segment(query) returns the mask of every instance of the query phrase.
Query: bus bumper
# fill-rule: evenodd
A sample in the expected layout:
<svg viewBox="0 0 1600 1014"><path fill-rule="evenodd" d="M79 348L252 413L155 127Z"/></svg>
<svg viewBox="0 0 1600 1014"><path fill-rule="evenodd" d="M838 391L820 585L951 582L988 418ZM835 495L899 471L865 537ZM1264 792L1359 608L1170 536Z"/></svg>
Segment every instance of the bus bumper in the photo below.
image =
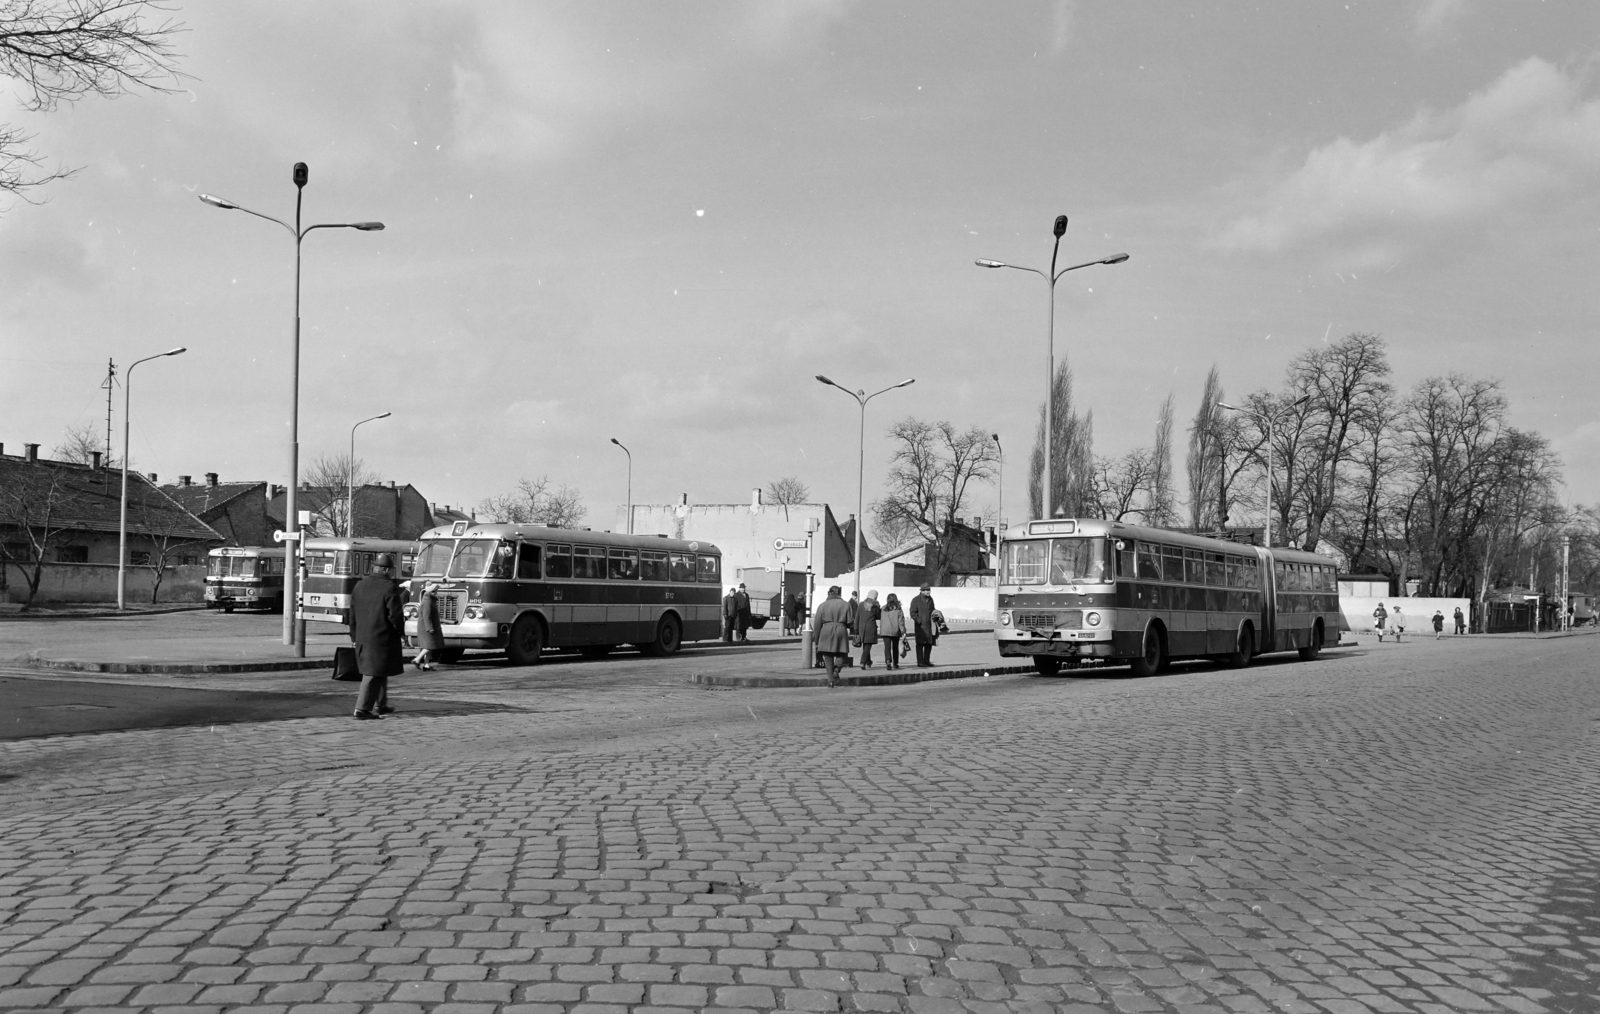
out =
<svg viewBox="0 0 1600 1014"><path fill-rule="evenodd" d="M1112 646L1109 641L1081 642L1058 640L1002 640L997 643L1001 657L1016 657L1045 655L1069 658L1081 658L1088 657L1107 658L1112 657Z"/></svg>
<svg viewBox="0 0 1600 1014"><path fill-rule="evenodd" d="M479 619L441 626L441 634L447 648L504 649L509 641L509 624L499 623L493 620ZM414 617L405 620L405 633L409 644L416 645L417 623Z"/></svg>

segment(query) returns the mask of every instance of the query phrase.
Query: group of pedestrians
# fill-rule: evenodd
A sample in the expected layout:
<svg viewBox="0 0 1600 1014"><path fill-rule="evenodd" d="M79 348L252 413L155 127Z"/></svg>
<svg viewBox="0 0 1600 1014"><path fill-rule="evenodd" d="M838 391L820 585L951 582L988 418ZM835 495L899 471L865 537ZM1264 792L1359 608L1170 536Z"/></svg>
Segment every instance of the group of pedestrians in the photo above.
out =
<svg viewBox="0 0 1600 1014"><path fill-rule="evenodd" d="M1382 643L1387 629L1392 630L1396 644L1400 643L1406 628L1406 616L1400 603L1396 604L1392 612L1386 609L1383 602L1379 602L1373 613L1374 628L1378 636L1378 641ZM1440 609L1436 609L1430 621L1436 640L1442 638L1446 618ZM1454 634L1461 635L1466 633L1466 617L1459 606L1453 610Z"/></svg>
<svg viewBox="0 0 1600 1014"><path fill-rule="evenodd" d="M723 616L722 639L725 643L748 642L748 630L751 625L751 603L745 584L741 583L736 587L730 587L727 594L722 599Z"/></svg>
<svg viewBox="0 0 1600 1014"><path fill-rule="evenodd" d="M827 670L829 687L839 685L839 671L846 662L853 646L860 648L860 665L865 670L873 667L873 647L881 641L884 645L884 667L899 670L901 659L908 651L903 641L909 632L914 641L917 667L931 667L931 652L940 631L942 619L934 605L929 586L924 584L905 610L896 595L890 592L880 607L877 590L870 590L864 600L859 600L855 591L846 602L838 585L829 587L826 600L814 611L814 646L819 665Z"/></svg>

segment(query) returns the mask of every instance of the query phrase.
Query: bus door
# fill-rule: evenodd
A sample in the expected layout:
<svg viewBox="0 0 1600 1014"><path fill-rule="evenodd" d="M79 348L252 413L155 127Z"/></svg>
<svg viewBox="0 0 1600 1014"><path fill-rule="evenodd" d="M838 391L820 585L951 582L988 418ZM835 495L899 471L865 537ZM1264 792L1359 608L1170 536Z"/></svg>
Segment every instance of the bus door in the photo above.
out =
<svg viewBox="0 0 1600 1014"><path fill-rule="evenodd" d="M1261 633L1258 643L1258 652L1268 652L1276 650L1276 597L1277 593L1274 563L1270 551L1257 546L1256 550L1259 561L1260 589L1262 594L1259 627Z"/></svg>

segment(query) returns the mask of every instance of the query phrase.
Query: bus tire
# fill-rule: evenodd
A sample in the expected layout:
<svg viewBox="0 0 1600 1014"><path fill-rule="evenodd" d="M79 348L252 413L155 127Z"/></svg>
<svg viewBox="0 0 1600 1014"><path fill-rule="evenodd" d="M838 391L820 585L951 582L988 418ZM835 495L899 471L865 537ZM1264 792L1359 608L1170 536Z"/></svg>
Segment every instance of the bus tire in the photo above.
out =
<svg viewBox="0 0 1600 1014"><path fill-rule="evenodd" d="M1323 640L1323 626L1320 619L1314 626L1311 632L1311 642L1308 646L1298 649L1299 658L1303 661L1314 661L1319 655Z"/></svg>
<svg viewBox="0 0 1600 1014"><path fill-rule="evenodd" d="M681 645L682 635L681 623L675 615L669 614L662 617L658 623L655 639L645 646L646 653L658 657L670 655L678 651Z"/></svg>
<svg viewBox="0 0 1600 1014"><path fill-rule="evenodd" d="M523 666L539 664L545 641L544 627L539 617L531 613L523 613L513 624L509 633L506 650L508 658L513 665Z"/></svg>
<svg viewBox="0 0 1600 1014"><path fill-rule="evenodd" d="M454 664L460 662L464 656L465 649L457 647L433 650L430 654L433 659L444 664Z"/></svg>
<svg viewBox="0 0 1600 1014"><path fill-rule="evenodd" d="M614 646L610 645L587 645L579 647L579 651L582 656L588 658L602 658L606 656L613 650Z"/></svg>
<svg viewBox="0 0 1600 1014"><path fill-rule="evenodd" d="M1035 655L1033 659L1033 664L1037 673L1042 676L1057 676L1061 668L1061 659L1055 656Z"/></svg>
<svg viewBox="0 0 1600 1014"><path fill-rule="evenodd" d="M1226 667L1237 669L1245 668L1249 666L1255 654L1254 633L1252 628L1247 624L1241 627L1237 635L1235 650L1231 653L1224 655L1221 660Z"/></svg>
<svg viewBox="0 0 1600 1014"><path fill-rule="evenodd" d="M234 612L234 607L230 606L226 606L222 608L225 614L230 614Z"/></svg>
<svg viewBox="0 0 1600 1014"><path fill-rule="evenodd" d="M1167 651L1162 629L1157 623L1150 623L1146 628L1142 643L1142 654L1129 661L1133 675L1140 678L1146 678L1156 675L1165 669L1167 664Z"/></svg>

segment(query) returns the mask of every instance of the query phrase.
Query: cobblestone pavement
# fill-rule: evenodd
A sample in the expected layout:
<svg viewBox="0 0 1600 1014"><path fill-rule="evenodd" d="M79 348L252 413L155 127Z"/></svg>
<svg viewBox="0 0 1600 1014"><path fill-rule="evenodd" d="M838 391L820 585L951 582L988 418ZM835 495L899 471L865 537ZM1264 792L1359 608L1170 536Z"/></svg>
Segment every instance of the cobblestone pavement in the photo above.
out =
<svg viewBox="0 0 1600 1014"><path fill-rule="evenodd" d="M364 723L324 719L23 741L0 748L0 1010L609 1012L703 1010L1328 1012L1591 1011L1600 964L1595 799L1600 708L1590 636L1556 640L1416 642L1232 672L1194 665L1151 680L1004 677L855 691L689 689L667 670L600 687L551 688L513 712Z"/></svg>

